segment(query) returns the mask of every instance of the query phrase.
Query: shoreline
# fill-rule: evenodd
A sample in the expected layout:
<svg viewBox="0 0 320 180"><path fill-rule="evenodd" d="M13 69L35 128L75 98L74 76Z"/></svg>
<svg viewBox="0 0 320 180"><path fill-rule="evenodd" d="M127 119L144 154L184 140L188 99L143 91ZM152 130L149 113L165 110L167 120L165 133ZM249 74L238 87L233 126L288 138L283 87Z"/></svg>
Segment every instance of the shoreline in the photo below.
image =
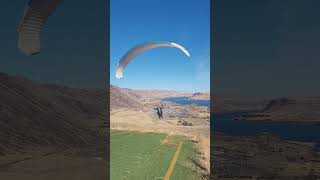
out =
<svg viewBox="0 0 320 180"><path fill-rule="evenodd" d="M213 118L217 115L228 114L238 114L236 118L235 116L233 119L235 121L239 121L258 122L263 122L282 123L290 123L303 124L307 124L320 125L320 119L318 120L310 120L292 119L283 119L275 117L272 117L272 115L264 114L254 114L257 112L253 111L254 112L247 111L243 110L245 111L220 111L212 112L212 116Z"/></svg>
<svg viewBox="0 0 320 180"><path fill-rule="evenodd" d="M305 124L320 125L320 120L295 120L289 119L291 120L281 119L265 119L249 118L243 118L239 117L241 118L233 118L234 121L239 121L256 122L262 122L279 123L283 123L300 124Z"/></svg>
<svg viewBox="0 0 320 180"><path fill-rule="evenodd" d="M287 120L265 119L246 118L235 118L232 120L237 121L246 121L251 122L249 121L254 122L263 122L278 123L282 123L299 124L305 124L316 125L320 125L320 121L314 120L305 121L303 120Z"/></svg>

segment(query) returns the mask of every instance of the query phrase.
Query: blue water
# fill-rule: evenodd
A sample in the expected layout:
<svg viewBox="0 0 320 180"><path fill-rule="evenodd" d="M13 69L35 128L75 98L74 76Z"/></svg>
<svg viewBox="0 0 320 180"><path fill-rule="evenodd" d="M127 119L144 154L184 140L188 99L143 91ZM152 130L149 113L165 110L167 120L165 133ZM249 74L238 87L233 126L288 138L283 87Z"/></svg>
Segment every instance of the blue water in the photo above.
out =
<svg viewBox="0 0 320 180"><path fill-rule="evenodd" d="M320 124L305 123L293 122L265 122L267 121L262 122L241 120L233 120L239 117L240 113L215 113L211 115L211 130L218 132L223 132L227 134L241 136L252 136L257 135L263 133L270 133L278 136L283 139L295 141L314 142L320 142Z"/></svg>
<svg viewBox="0 0 320 180"><path fill-rule="evenodd" d="M210 105L210 101L208 100L195 100L189 99L186 97L173 97L169 98L165 98L162 100L172 102L179 104L185 104L183 105L189 104L193 104L199 106L204 106L209 107Z"/></svg>
<svg viewBox="0 0 320 180"><path fill-rule="evenodd" d="M263 133L269 133L278 136L283 139L294 141L315 142L320 143L320 124L287 122L280 122L252 121L238 120L234 120L234 118L239 118L240 113L213 113L211 116L211 131L220 132L231 135L240 136L254 136ZM173 102L180 104L193 104L201 106L205 106L209 107L210 101L195 100L191 100L185 97L175 97L173 98L167 98L162 100Z"/></svg>

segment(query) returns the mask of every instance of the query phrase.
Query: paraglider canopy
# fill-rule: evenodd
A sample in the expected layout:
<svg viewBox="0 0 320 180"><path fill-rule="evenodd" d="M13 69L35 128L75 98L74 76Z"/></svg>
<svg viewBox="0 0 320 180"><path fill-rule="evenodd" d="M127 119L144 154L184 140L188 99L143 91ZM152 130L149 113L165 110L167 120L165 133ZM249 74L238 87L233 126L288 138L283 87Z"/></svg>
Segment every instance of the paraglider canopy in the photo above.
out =
<svg viewBox="0 0 320 180"><path fill-rule="evenodd" d="M147 51L154 48L163 47L173 47L181 50L186 56L190 57L190 54L187 49L180 45L172 42L162 42L158 41L156 42L150 42L138 45L129 50L120 60L117 67L116 74L116 78L119 79L123 78L123 72L128 63L135 57L141 53L145 51Z"/></svg>
<svg viewBox="0 0 320 180"><path fill-rule="evenodd" d="M29 0L27 4L22 18L20 24L18 28L18 47L20 51L27 55L32 55L36 54L40 52L40 34L44 24L47 20L50 15L54 12L57 7L62 1L63 0Z"/></svg>

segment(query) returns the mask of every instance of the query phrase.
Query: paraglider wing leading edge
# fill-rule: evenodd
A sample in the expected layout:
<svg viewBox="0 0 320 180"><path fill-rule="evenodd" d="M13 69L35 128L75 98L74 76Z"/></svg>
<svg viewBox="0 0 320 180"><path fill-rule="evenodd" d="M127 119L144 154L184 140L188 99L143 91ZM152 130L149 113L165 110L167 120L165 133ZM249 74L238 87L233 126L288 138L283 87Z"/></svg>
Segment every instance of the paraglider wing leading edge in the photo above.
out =
<svg viewBox="0 0 320 180"><path fill-rule="evenodd" d="M162 47L172 47L180 49L186 56L190 57L190 53L182 46L178 44L171 42L149 42L147 43L141 44L134 47L127 52L120 60L117 67L116 73L115 75L117 79L119 79L123 78L123 72L128 63L135 57L141 53L148 50L155 48Z"/></svg>

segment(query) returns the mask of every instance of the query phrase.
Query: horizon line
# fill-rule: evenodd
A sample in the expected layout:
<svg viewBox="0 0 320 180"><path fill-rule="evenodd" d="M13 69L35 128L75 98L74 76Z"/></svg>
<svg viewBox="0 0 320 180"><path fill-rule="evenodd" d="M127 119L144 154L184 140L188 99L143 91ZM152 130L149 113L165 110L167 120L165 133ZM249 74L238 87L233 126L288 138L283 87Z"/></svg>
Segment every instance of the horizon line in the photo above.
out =
<svg viewBox="0 0 320 180"><path fill-rule="evenodd" d="M115 86L116 87L129 89L134 90L149 91L155 90L166 91L184 92L185 93L209 93L210 95L210 90L204 91L200 91L184 90L171 89L167 89L159 88L161 89L152 88L148 89L144 88L136 88L124 87L117 85L112 84L110 83L111 86Z"/></svg>

